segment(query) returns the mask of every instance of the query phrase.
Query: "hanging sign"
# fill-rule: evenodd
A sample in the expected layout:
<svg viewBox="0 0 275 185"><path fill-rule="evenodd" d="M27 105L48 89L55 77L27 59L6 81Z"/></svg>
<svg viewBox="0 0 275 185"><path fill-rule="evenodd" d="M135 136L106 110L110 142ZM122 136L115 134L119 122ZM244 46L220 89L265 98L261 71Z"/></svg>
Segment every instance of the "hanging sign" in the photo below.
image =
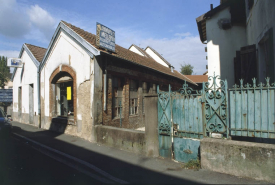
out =
<svg viewBox="0 0 275 185"><path fill-rule="evenodd" d="M7 103L12 103L13 101L13 89L0 89L0 102Z"/></svg>
<svg viewBox="0 0 275 185"><path fill-rule="evenodd" d="M115 52L115 31L114 31L103 25L99 23L97 23L96 26L96 45L103 48L113 52Z"/></svg>
<svg viewBox="0 0 275 185"><path fill-rule="evenodd" d="M71 86L67 87L67 100L71 100L71 87L69 87Z"/></svg>
<svg viewBox="0 0 275 185"><path fill-rule="evenodd" d="M13 67L22 68L23 67L23 63L22 59L18 58L8 58L7 62L7 66L9 67Z"/></svg>

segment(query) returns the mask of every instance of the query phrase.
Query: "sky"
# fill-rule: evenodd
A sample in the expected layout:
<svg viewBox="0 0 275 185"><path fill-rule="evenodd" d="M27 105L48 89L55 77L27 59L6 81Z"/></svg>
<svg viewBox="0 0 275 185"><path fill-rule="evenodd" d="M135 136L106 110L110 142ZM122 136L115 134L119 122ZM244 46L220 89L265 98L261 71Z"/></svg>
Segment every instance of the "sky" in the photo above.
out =
<svg viewBox="0 0 275 185"><path fill-rule="evenodd" d="M0 0L0 56L17 57L24 43L31 44L42 47L47 48L56 28L61 20L63 20L89 32L96 34L96 21L110 28L115 31L116 44L128 49L133 43L142 48L150 46L158 52L179 71L181 66L185 64L191 64L194 68L194 74L200 75L205 72L207 63L205 49L206 45L201 43L196 22L196 18L210 10L210 3L215 7L219 5L220 0L115 0L58 0Z"/></svg>

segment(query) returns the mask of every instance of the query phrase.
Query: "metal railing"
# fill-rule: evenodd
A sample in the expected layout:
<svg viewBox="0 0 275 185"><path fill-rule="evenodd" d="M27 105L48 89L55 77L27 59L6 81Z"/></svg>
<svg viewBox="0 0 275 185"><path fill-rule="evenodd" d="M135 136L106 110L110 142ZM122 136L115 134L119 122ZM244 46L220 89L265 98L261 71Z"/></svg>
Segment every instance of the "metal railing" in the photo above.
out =
<svg viewBox="0 0 275 185"><path fill-rule="evenodd" d="M240 85L234 85L232 89L229 89L230 99L230 135L233 136L259 137L260 138L275 138L275 83L270 84L270 79L266 77L266 84L261 83L257 85L256 82L256 78L252 79L253 84L243 84L242 78L240 81Z"/></svg>

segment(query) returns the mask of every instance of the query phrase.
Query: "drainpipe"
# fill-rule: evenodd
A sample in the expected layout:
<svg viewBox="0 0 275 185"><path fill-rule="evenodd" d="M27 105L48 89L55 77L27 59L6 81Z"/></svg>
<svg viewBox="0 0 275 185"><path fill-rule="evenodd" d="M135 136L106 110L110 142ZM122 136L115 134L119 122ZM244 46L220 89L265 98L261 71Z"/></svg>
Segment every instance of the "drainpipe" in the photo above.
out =
<svg viewBox="0 0 275 185"><path fill-rule="evenodd" d="M41 128L41 110L40 95L40 77L39 66L37 69L37 89L38 103L38 127Z"/></svg>

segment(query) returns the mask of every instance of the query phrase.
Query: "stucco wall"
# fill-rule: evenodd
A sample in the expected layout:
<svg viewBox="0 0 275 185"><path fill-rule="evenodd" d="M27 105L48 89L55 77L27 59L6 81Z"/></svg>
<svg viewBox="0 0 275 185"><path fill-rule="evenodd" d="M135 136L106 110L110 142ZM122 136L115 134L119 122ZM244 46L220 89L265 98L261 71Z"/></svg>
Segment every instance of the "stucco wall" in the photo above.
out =
<svg viewBox="0 0 275 185"><path fill-rule="evenodd" d="M33 99L34 111L34 115L37 115L38 111L38 105L37 84L37 68L36 66L29 56L26 51L23 51L21 58L25 64L24 63L24 68L17 68L17 70L14 77L13 84L13 112L19 113L18 112L18 87L22 87L22 113L25 115L23 120L23 117L13 116L14 121L20 121L25 123L29 123L29 119L25 119L28 117L29 111L29 85L33 83Z"/></svg>
<svg viewBox="0 0 275 185"><path fill-rule="evenodd" d="M76 124L75 126L67 126L65 132L69 134L76 135L84 138L90 140L90 129L86 127L92 124L93 119L91 103L94 91L93 87L94 73L94 62L82 47L72 40L68 35L61 31L57 38L52 50L49 55L41 73L41 111L42 121L44 121L45 119L44 128L49 129L51 125L51 119L48 119L52 116L50 112L50 97L49 93L50 81L51 74L58 68L65 65L70 67L75 72L76 76L76 94L73 96L76 96L76 104L77 109Z"/></svg>
<svg viewBox="0 0 275 185"><path fill-rule="evenodd" d="M201 140L201 166L203 169L207 169L215 171L222 173L225 173L237 176L254 178L260 180L265 180L270 182L275 183L275 145L269 144L228 140L218 139L205 138Z"/></svg>
<svg viewBox="0 0 275 185"><path fill-rule="evenodd" d="M211 19L206 20L207 47L208 63L208 72L209 76L213 76L215 71L215 75L220 75L222 80L227 79L229 88L233 87L234 81L234 58L236 55L236 51L241 49L240 48L246 45L246 31L244 26L239 26L233 25L230 29L224 30L219 27L218 22L220 19L227 18L231 19L230 9L226 8L213 16Z"/></svg>
<svg viewBox="0 0 275 185"><path fill-rule="evenodd" d="M256 47L259 48L259 43L260 41L263 37L266 32L271 28L273 28L273 49L275 48L275 19L275 10L274 12L275 5L275 1L273 0L266 0L264 1L256 0L254 1L254 5L252 8L247 14L248 15L246 23L247 29L246 28L247 36L247 41L248 45L256 44ZM260 50L258 52L259 60L257 60L264 63L261 58L263 58L261 56L262 54ZM258 77L261 81L265 82L264 81L265 76L263 77ZM275 59L275 52L273 51L273 55L274 55L273 59ZM260 66L262 65L259 65L259 72L257 73L260 73ZM275 70L275 64L274 66L274 72ZM274 76L275 78L275 73Z"/></svg>
<svg viewBox="0 0 275 185"><path fill-rule="evenodd" d="M146 52L147 53L157 62L161 64L166 67L170 67L159 57L149 48L148 48L145 50Z"/></svg>
<svg viewBox="0 0 275 185"><path fill-rule="evenodd" d="M135 46L131 46L129 49L129 50L134 52L142 56L143 56L145 55L141 53Z"/></svg>

